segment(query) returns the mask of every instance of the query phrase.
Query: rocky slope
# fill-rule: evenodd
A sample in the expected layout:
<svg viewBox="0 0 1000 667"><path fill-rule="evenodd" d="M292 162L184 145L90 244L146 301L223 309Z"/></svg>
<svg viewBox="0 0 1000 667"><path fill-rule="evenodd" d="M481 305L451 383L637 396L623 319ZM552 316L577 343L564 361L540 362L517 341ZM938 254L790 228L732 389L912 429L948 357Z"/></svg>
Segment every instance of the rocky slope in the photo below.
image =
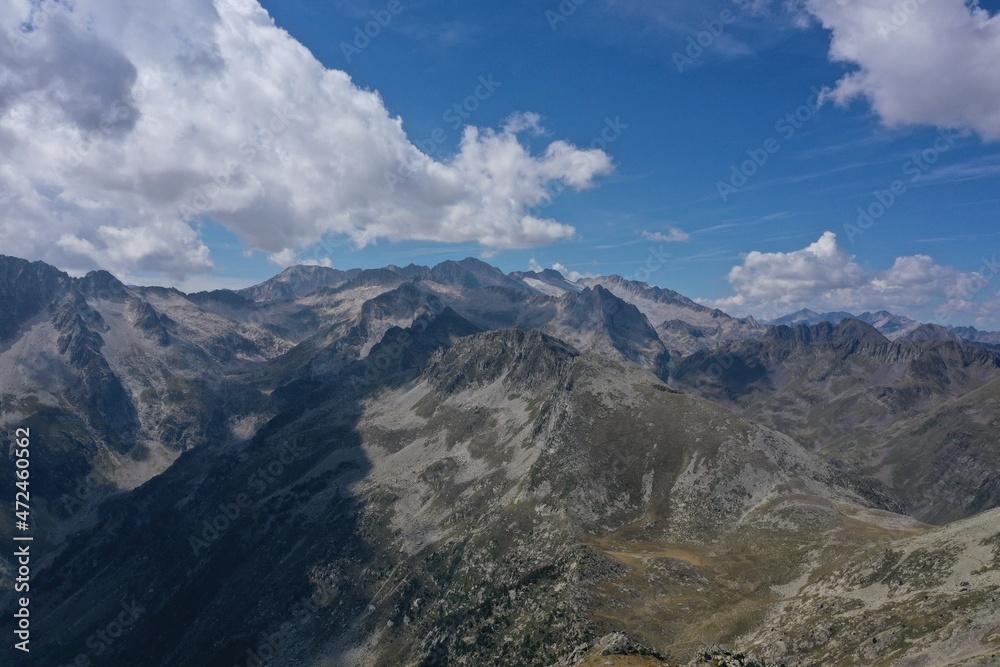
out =
<svg viewBox="0 0 1000 667"><path fill-rule="evenodd" d="M264 332L232 323L224 333L207 321L195 322L174 303L183 302L191 311L202 312L177 292L126 287L109 274L97 271L79 278L10 258L0 258L0 271L21 281L8 282L0 299L14 305L0 352L0 398L3 424L32 427L41 445L34 450L35 516L42 528L53 530L53 539L75 522L60 526L64 520L81 518L102 497L137 486L168 467L181 451L208 442L225 431L225 420L218 401L220 394L240 395L238 389L224 390L223 367L240 363L241 354L261 356L261 342L277 350L284 348ZM12 463L5 457L0 463L5 498L13 497ZM23 308L20 294L31 297Z"/></svg>
<svg viewBox="0 0 1000 667"><path fill-rule="evenodd" d="M994 545L999 377L997 354L930 325L893 340L861 321L767 328L705 308L675 293L614 277L572 283L554 271L505 274L477 260L360 271L297 266L252 289L186 294L170 289L127 286L101 271L76 279L45 265L0 257L0 368L4 425L28 424L35 432L33 499L39 524L33 602L38 638L29 664L227 665L587 665L990 664L995 583L984 545ZM97 651L90 639L123 611L136 612L126 632ZM7 555L0 557L0 607L11 605L13 572ZM10 460L1 459L4 499L12 497ZM942 524L987 512L937 530L911 517ZM965 571L978 558L987 574Z"/></svg>
<svg viewBox="0 0 1000 667"><path fill-rule="evenodd" d="M997 414L990 399L1000 378L1000 359L995 352L950 341L891 342L873 328L855 319L837 324L775 328L760 339L727 345L680 360L671 379L673 386L699 393L795 438L829 460L846 462L888 481L906 509L924 521L951 521L996 506L1000 500L992 471L998 453L996 439L986 435Z"/></svg>
<svg viewBox="0 0 1000 667"><path fill-rule="evenodd" d="M659 646L692 646L708 634L681 610L658 620L625 601L632 587L645 586L651 605L703 580L720 591L705 611L732 599L726 587L783 578L787 554L772 568L761 560L753 571L714 570L741 541L791 530L788 522L835 519L839 507L871 504L850 483L786 437L751 424L702 399L670 392L653 374L580 352L545 334L508 330L466 335L472 326L450 310L407 329L390 329L366 360L346 369L339 382L320 385L241 446L187 451L169 470L122 501L105 504L100 524L78 537L38 582L41 633L54 638L38 655L55 663L71 659L99 620L127 597L145 610L136 630L111 647L110 658L133 665L231 664L281 628L297 600L328 589L334 601L295 623L276 664L545 664L572 659L609 631L625 630ZM343 381L349 375L378 378L368 385Z"/></svg>
<svg viewBox="0 0 1000 667"><path fill-rule="evenodd" d="M870 548L839 563L824 563L783 589L784 598L759 627L737 642L771 662L789 665L995 665L1000 663L1000 510L994 510L947 526Z"/></svg>

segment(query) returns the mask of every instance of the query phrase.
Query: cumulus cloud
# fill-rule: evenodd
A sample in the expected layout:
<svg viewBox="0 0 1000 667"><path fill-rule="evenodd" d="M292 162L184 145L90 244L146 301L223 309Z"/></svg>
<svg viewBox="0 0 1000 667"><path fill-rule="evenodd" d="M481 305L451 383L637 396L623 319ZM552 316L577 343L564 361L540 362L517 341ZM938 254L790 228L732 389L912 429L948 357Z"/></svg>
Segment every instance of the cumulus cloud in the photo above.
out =
<svg viewBox="0 0 1000 667"><path fill-rule="evenodd" d="M278 27L256 0L185 0L140 6L108 0L54 1L0 0L0 190L6 205L0 235L3 252L47 260L70 269L102 267L123 271L156 271L178 276L210 269L212 259L199 231L201 220L212 219L279 263L329 236L346 236L361 246L381 239L479 243L488 248L530 247L575 236L572 226L530 214L533 205L547 197L554 183L577 190L594 187L595 179L614 170L608 154L555 140L535 155L521 137L542 133L539 116L519 113L499 129L466 128L455 156L435 160L415 147L378 93L357 87L345 72L326 69L303 46Z"/></svg>
<svg viewBox="0 0 1000 667"><path fill-rule="evenodd" d="M674 227L670 227L664 230L656 232L642 231L640 236L644 239L655 242L663 242L667 243L674 242L686 242L690 241L690 235L679 228Z"/></svg>
<svg viewBox="0 0 1000 667"><path fill-rule="evenodd" d="M568 281L575 282L587 278L595 278L596 274L586 272L584 273L570 269L560 262L556 262L551 267L553 270L557 271L565 277ZM529 269L537 273L545 270L543 266L538 263L533 257L529 261Z"/></svg>
<svg viewBox="0 0 1000 667"><path fill-rule="evenodd" d="M975 318L975 325L981 328L996 330L1000 325L1000 291L988 301L980 305L980 307L974 311Z"/></svg>
<svg viewBox="0 0 1000 667"><path fill-rule="evenodd" d="M735 292L733 296L709 302L716 307L736 313L772 318L803 308L819 311L844 310L855 312L886 309L912 314L926 308L958 303L972 298L984 286L984 277L978 272L962 272L952 267L939 265L928 255L897 257L892 266L883 270L869 270L856 263L855 257L839 246L835 233L825 232L818 241L802 249L789 252L751 252L744 256L742 264L731 269L727 277Z"/></svg>
<svg viewBox="0 0 1000 667"><path fill-rule="evenodd" d="M573 282L577 282L583 279L596 277L596 274L588 272L581 272L569 269L564 264L556 262L558 263L553 264L552 268L560 273L570 281Z"/></svg>
<svg viewBox="0 0 1000 667"><path fill-rule="evenodd" d="M830 55L832 60L855 65L857 69L841 79L829 93L829 97L842 104L861 98L867 100L887 125L928 124L942 127L974 130L987 140L1000 140L1000 71L995 64L1000 61L1000 15L992 15L975 1L958 0L800 0L797 5L832 32Z"/></svg>
<svg viewBox="0 0 1000 667"><path fill-rule="evenodd" d="M935 311L936 320L943 323L952 323L957 320L971 321L973 325L982 329L996 330L1000 325L1000 292L992 293L996 286L996 280L1000 273L1000 265L995 254L990 256L982 255L980 267L968 282L963 298L953 299L938 305ZM981 293L985 294L985 298L979 299L972 298Z"/></svg>

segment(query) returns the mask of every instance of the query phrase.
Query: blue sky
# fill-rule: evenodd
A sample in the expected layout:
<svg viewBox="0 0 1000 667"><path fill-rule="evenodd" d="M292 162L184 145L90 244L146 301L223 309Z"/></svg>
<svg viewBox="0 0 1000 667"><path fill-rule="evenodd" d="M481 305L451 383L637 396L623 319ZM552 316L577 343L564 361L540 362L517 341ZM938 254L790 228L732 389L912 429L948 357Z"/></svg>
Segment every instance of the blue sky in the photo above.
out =
<svg viewBox="0 0 1000 667"><path fill-rule="evenodd" d="M460 231L461 222L414 233L426 220L381 226L347 216L330 226L306 221L289 231L289 247L261 230L242 226L236 205L189 213L179 234L189 250L179 265L165 248L117 254L99 244L124 235L81 226L59 239L62 252L76 251L80 261L36 253L80 271L100 262L139 282L165 282L192 288L253 283L276 273L284 262L321 261L343 269L480 257L507 271L556 266L574 274L622 274L679 291L738 314L772 316L806 305L816 310L888 308L928 320L996 325L999 282L991 273L1000 238L1000 74L992 54L1000 54L999 2L923 4L874 30L871 11L891 16L895 3L882 0L806 1L794 10L779 2L582 0L464 3L442 0L376 1L262 0L263 10L328 69L345 71L359 90L377 91L389 116L399 118L407 140L439 164L456 160L466 125L500 132L513 116L523 121L515 140L538 157L555 141L605 153L609 163L592 162L573 188L552 175L537 180L553 197L536 208L531 196L517 200L515 213L554 221L537 235L520 228L512 235ZM263 47L243 64L262 91L280 77L302 74ZM292 107L334 124L339 107L305 90ZM140 71L158 55L126 43L115 45ZM281 208L269 205L247 216L264 228L269 214L280 228ZM358 33L380 16L384 24L369 41L354 41ZM947 40L963 44L973 28L979 41L957 55ZM240 102L233 85L227 110L238 115ZM235 64L224 39L216 38L229 68ZM247 172L264 171L264 158L254 157ZM923 28L951 25L922 40ZM500 220L486 205L474 215ZM290 131L274 139L279 155ZM317 126L299 131L305 145ZM142 107L139 125L156 114ZM424 192L418 203L435 216ZM343 167L324 175L334 184ZM876 214L859 222L860 209Z"/></svg>
<svg viewBox="0 0 1000 667"><path fill-rule="evenodd" d="M557 2L462 3L412 1L363 52L345 57L341 44L353 45L354 30L385 2L264 1L274 18L328 66L347 70L359 85L380 90L391 112L402 116L409 136L426 139L439 126L449 134L440 151L453 152L459 135L443 114L475 91L480 76L491 75L502 84L468 119L468 123L495 127L514 110L540 113L549 132L585 147L601 136L608 119L627 127L607 148L619 168L593 192L560 197L545 212L578 228L580 238L535 249L501 252L488 261L508 271L523 270L532 258L546 267L557 263L583 273L632 275L646 264L650 250L641 232L677 227L690 234L690 242L668 244L672 258L648 280L695 297L720 298L732 293L726 275L748 250L789 252L808 246L830 229L846 240L845 224L856 223L858 206L870 206L874 191L887 189L896 178L912 178L901 170L912 155L934 145L937 127L886 128L863 100L841 108L831 102L793 122L784 118L812 101L814 89L832 86L853 66L829 62L830 33L817 25L801 30L782 14L753 15L729 3L605 3L589 0L564 17ZM961 138L878 222L847 246L861 264L885 269L900 255L930 254L937 262L970 271L978 270L984 252L1000 247L1000 148L973 135ZM337 265L379 266L406 261L424 263L482 253L473 244L450 248L439 245L382 243L358 252L347 246ZM723 201L717 184L769 138L777 139L781 147L740 190ZM734 20L698 59L687 61L687 42L728 9ZM968 166L993 166L971 175Z"/></svg>

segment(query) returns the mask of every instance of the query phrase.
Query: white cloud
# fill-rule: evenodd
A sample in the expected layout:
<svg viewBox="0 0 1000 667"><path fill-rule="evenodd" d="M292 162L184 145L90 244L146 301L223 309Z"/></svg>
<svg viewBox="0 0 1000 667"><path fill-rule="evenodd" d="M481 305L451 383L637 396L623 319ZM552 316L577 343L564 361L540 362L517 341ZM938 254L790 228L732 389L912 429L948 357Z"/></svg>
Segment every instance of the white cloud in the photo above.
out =
<svg viewBox="0 0 1000 667"><path fill-rule="evenodd" d="M546 132L542 124L542 119L539 114L530 112L515 114L508 118L505 124L507 130L514 133L529 132L538 137Z"/></svg>
<svg viewBox="0 0 1000 667"><path fill-rule="evenodd" d="M593 278L597 275L587 272L582 273L568 268L561 263L557 263L553 264L552 268L560 273L568 280L572 282L576 282L586 278Z"/></svg>
<svg viewBox="0 0 1000 667"><path fill-rule="evenodd" d="M1000 326L1000 294L983 302L979 302L964 300L948 302L935 309L934 314L937 321L945 324L968 323L983 331L996 331Z"/></svg>
<svg viewBox="0 0 1000 667"><path fill-rule="evenodd" d="M992 16L975 1L955 0L799 0L799 5L832 32L830 55L832 60L856 65L857 69L841 79L830 93L831 98L843 105L857 98L865 98L887 125L929 124L942 127L974 130L987 140L1000 140L1000 21L999 15Z"/></svg>
<svg viewBox="0 0 1000 667"><path fill-rule="evenodd" d="M283 268L298 264L299 264L299 259L296 252L291 249L285 249L278 252L270 254L268 257L269 261Z"/></svg>
<svg viewBox="0 0 1000 667"><path fill-rule="evenodd" d="M550 267L554 270L559 272L563 277L572 282L576 282L585 278L591 278L598 277L594 273L582 273L568 268L562 263L556 262ZM534 272L538 273L546 269L538 263L533 257L529 261L529 269Z"/></svg>
<svg viewBox="0 0 1000 667"><path fill-rule="evenodd" d="M644 239L655 242L686 242L690 241L690 235L679 228L674 227L670 227L661 232L642 231L640 236Z"/></svg>
<svg viewBox="0 0 1000 667"><path fill-rule="evenodd" d="M443 161L430 158L408 140L400 118L392 116L378 93L358 88L344 72L325 69L307 50L273 22L256 0L186 0L149 4L103 0L79 0L69 7L51 1L38 5L27 0L0 0L0 131L0 190L5 201L5 217L0 223L0 244L6 253L44 259L69 269L103 267L120 271L157 271L179 276L209 269L212 259L193 218L212 218L237 235L248 248L260 250L277 260L289 258L328 235L345 235L361 246L382 239L479 243L486 248L529 247L575 236L573 227L526 213L558 181L578 191L595 186L595 178L613 170L609 155L555 140L539 154L532 154L519 135L542 132L538 115L516 114L500 130L465 128L457 154ZM24 35L18 26L34 21L34 30Z"/></svg>
<svg viewBox="0 0 1000 667"><path fill-rule="evenodd" d="M834 233L826 231L818 241L800 250L769 253L754 251L744 256L743 263L732 268L727 276L735 295L710 302L713 306L739 314L752 314L765 318L773 318L803 308L819 311L844 310L855 312L886 309L905 314L928 308L970 299L983 287L983 277L976 273L964 273L952 267L937 265L931 257L924 255L898 257L890 268L881 271L865 269L855 261L855 257L840 247Z"/></svg>
<svg viewBox="0 0 1000 667"><path fill-rule="evenodd" d="M1000 291L992 299L981 305L976 313L975 325L983 329L989 329L996 330L1000 325Z"/></svg>

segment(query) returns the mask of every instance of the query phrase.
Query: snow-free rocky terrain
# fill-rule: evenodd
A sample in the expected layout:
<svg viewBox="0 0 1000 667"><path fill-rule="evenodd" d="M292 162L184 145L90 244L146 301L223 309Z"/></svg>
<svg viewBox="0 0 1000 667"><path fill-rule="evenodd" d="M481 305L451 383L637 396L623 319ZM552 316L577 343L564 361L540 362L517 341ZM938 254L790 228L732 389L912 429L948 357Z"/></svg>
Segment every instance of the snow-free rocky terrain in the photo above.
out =
<svg viewBox="0 0 1000 667"><path fill-rule="evenodd" d="M11 664L167 666L612 665L1000 665L1000 492L997 481L1000 362L987 333L915 325L899 335L850 317L767 325L708 309L674 292L612 276L573 282L553 271L506 274L478 260L361 271L297 266L251 289L193 294L124 285L106 272L75 278L44 264L0 256L0 394L6 451L14 425L31 427L35 574L32 584L32 652ZM0 556L0 627L10 637L14 563ZM0 465L3 539L12 533L13 466L6 457ZM96 640L125 605L136 616L113 641Z"/></svg>

